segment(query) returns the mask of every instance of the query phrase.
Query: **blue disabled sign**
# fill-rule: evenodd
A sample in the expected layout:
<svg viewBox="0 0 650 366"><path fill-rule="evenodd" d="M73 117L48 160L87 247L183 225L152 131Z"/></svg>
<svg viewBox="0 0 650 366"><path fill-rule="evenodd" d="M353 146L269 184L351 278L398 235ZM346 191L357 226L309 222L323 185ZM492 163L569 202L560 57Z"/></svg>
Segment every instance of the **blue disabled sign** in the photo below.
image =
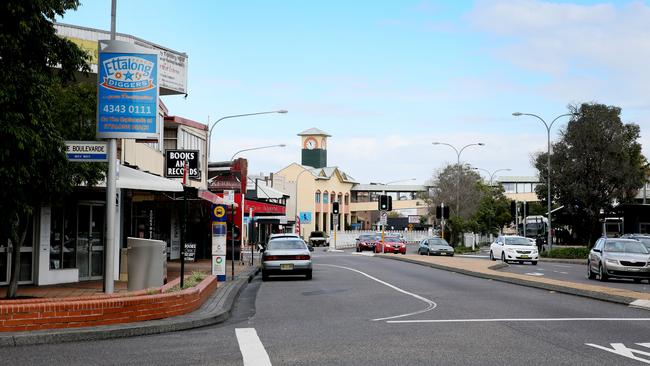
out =
<svg viewBox="0 0 650 366"><path fill-rule="evenodd" d="M158 139L157 109L158 105L158 54L151 51L123 41L117 41L99 40L98 78L98 99L97 138Z"/></svg>

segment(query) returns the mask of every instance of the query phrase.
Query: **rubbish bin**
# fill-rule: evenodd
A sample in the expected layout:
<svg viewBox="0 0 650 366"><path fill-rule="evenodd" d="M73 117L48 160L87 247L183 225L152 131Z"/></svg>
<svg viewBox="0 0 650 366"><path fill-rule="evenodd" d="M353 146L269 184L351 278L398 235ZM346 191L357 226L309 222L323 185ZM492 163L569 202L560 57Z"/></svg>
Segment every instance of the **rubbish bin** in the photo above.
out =
<svg viewBox="0 0 650 366"><path fill-rule="evenodd" d="M127 252L128 274L128 291L135 291L153 287L158 287L163 285L166 275L166 262L167 258L166 251L166 245L165 241L127 237L128 250Z"/></svg>

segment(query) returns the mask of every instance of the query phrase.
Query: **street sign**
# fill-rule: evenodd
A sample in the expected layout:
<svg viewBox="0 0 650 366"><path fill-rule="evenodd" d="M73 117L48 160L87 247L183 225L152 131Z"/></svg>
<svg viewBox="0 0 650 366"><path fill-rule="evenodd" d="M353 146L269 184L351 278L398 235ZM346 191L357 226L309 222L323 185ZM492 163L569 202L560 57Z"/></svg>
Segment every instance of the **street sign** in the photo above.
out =
<svg viewBox="0 0 650 366"><path fill-rule="evenodd" d="M107 161L107 146L106 142L98 141L66 141L66 154L69 161L76 162L103 162Z"/></svg>
<svg viewBox="0 0 650 366"><path fill-rule="evenodd" d="M224 190L224 201L227 205L231 205L234 203L235 199L235 195L234 190Z"/></svg>
<svg viewBox="0 0 650 366"><path fill-rule="evenodd" d="M159 139L158 118L158 52L146 49L124 41L108 40L99 40L98 44L99 54L98 66L97 119L97 138Z"/></svg>
<svg viewBox="0 0 650 366"><path fill-rule="evenodd" d="M335 230L338 230L339 219L338 215L334 215L333 218L333 223Z"/></svg>
<svg viewBox="0 0 650 366"><path fill-rule="evenodd" d="M304 224L311 224L312 218L312 212L300 212L299 217L301 223Z"/></svg>
<svg viewBox="0 0 650 366"><path fill-rule="evenodd" d="M409 215L408 218L408 223L411 224L419 224L420 222L420 216L418 215Z"/></svg>
<svg viewBox="0 0 650 366"><path fill-rule="evenodd" d="M226 277L225 266L225 259L227 247L227 223L226 206L222 205L212 205L212 275L216 275L219 281L225 281Z"/></svg>
<svg viewBox="0 0 650 366"><path fill-rule="evenodd" d="M183 178L184 174L184 165L186 160L188 164L188 178L200 179L200 170L198 169L199 161L199 150L165 150L165 156L166 158L165 177L170 178Z"/></svg>
<svg viewBox="0 0 650 366"><path fill-rule="evenodd" d="M383 225L387 225L388 215L387 211L383 210L380 213L380 223Z"/></svg>

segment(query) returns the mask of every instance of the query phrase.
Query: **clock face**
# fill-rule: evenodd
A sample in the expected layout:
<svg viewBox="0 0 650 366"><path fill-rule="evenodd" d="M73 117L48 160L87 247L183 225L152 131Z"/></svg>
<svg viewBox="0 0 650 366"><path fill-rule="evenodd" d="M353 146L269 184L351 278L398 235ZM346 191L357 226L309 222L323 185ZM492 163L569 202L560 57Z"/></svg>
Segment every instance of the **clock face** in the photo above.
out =
<svg viewBox="0 0 650 366"><path fill-rule="evenodd" d="M305 140L305 148L311 150L315 149L317 146L317 141L313 138L309 138Z"/></svg>

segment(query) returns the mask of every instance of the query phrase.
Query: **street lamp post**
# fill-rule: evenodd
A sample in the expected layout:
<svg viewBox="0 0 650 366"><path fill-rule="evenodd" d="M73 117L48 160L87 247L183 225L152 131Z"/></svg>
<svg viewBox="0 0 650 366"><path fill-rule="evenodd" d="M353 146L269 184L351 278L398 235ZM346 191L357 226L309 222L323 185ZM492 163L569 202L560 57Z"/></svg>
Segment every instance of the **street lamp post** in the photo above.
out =
<svg viewBox="0 0 650 366"><path fill-rule="evenodd" d="M489 178L489 185L492 186L494 176L497 172L504 171L511 171L511 169L507 168L502 169L498 169L493 172L490 172L489 170L481 168L476 167L472 167L472 169L476 170L480 170L485 172L488 174Z"/></svg>
<svg viewBox="0 0 650 366"><path fill-rule="evenodd" d="M572 113L568 113L557 116L553 121L549 124L543 119L537 115L528 113L515 112L511 114L516 117L523 116L531 116L536 118L540 120L544 125L546 129L547 133L547 219L548 223L547 244L549 245L549 249L552 249L552 237L551 230L552 232L551 209L551 184L550 169L551 171L550 154L551 147L550 138L550 132L553 125L559 118L567 116L572 116L576 114Z"/></svg>
<svg viewBox="0 0 650 366"><path fill-rule="evenodd" d="M279 113L284 114L288 113L288 111L286 110L277 110L275 111L270 111L250 113L234 115L225 116L220 118L211 125L209 130L208 141L208 161L210 160L211 144L211 135L214 127L221 121L225 119L250 116L265 114ZM210 124L209 122L208 120L208 124Z"/></svg>
<svg viewBox="0 0 650 366"><path fill-rule="evenodd" d="M230 159L231 161L234 160L235 156L243 152L257 150L269 148L278 147L286 147L286 144L278 144L274 145L271 145L258 147L243 149L238 151L234 153Z"/></svg>
<svg viewBox="0 0 650 366"><path fill-rule="evenodd" d="M432 145L445 145L450 147L456 152L457 156L458 177L457 180L457 189L456 216L460 216L459 211L460 189L460 174L461 170L460 161L460 156L465 148L472 146L484 146L485 144L481 142L477 143L468 144L464 146L459 150L454 146L450 144L442 142L433 142Z"/></svg>

